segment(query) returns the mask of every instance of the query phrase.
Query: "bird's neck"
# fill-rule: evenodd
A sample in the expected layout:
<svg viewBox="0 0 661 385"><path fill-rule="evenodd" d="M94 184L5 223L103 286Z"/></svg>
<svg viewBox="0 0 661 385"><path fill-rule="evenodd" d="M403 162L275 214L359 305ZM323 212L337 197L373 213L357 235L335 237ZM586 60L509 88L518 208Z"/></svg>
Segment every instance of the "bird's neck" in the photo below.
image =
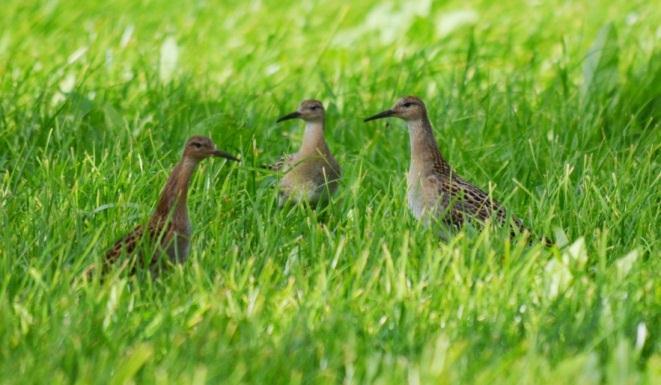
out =
<svg viewBox="0 0 661 385"><path fill-rule="evenodd" d="M410 136L411 156L411 161L410 168L419 172L424 172L432 170L449 173L450 168L447 162L443 157L440 152L433 133L432 127L426 115L419 119L407 121Z"/></svg>
<svg viewBox="0 0 661 385"><path fill-rule="evenodd" d="M198 164L198 160L184 156L180 162L175 167L171 173L165 186L162 192L153 218L164 219L170 217L175 221L187 219L187 202L188 190L191 178Z"/></svg>
<svg viewBox="0 0 661 385"><path fill-rule="evenodd" d="M310 121L306 123L302 144L299 150L299 154L306 155L311 155L319 153L326 154L329 152L327 145L324 138L324 121Z"/></svg>

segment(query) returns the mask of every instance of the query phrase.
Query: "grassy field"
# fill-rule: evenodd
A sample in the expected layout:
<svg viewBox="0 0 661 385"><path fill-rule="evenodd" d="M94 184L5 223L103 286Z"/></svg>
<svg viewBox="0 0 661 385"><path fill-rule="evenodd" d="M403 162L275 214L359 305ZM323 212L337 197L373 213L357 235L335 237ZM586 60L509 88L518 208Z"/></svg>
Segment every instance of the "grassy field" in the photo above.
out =
<svg viewBox="0 0 661 385"><path fill-rule="evenodd" d="M661 8L648 1L490 1L330 2L257 1L245 2L134 0L3 0L0 17L0 384L112 383L247 384L661 384L660 202ZM416 94L426 101L441 150L459 172L478 185L487 188L538 232L548 234L561 246L549 249L507 237L495 230L463 231L445 243L413 220L404 201L409 138L401 121L362 124L362 118L391 106L397 97ZM192 184L190 211L195 230L190 261L158 279L113 272L106 281L80 279L82 270L99 259L116 238L147 217L188 135L208 134L224 149L242 155L243 165L208 160L199 169ZM275 176L257 167L297 148L302 134L301 123L274 124L278 115L292 111L303 98L319 98L327 105L328 141L345 171L337 198L325 209L275 208Z"/></svg>

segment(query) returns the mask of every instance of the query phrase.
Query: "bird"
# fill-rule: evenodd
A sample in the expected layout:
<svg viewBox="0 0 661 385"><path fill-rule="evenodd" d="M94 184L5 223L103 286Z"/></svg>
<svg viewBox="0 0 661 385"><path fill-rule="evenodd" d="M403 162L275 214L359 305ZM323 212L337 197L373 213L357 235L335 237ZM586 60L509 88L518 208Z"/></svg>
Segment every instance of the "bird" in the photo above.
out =
<svg viewBox="0 0 661 385"><path fill-rule="evenodd" d="M140 253L140 257L126 259L131 272L146 265L153 271L163 266L163 262L182 263L187 259L190 249L191 225L188 213L187 200L190 180L199 162L206 158L213 157L220 157L234 161L240 161L236 157L224 151L217 149L214 143L210 138L203 136L192 136L187 141L185 145L182 158L173 169L161 193L155 209L148 222L144 225L139 225L124 237L118 240L106 254L103 261L105 269L118 262L121 256L135 257ZM167 260L162 257L167 256Z"/></svg>
<svg viewBox="0 0 661 385"><path fill-rule="evenodd" d="M459 176L442 155L436 142L425 104L417 96L408 96L400 99L389 109L364 119L365 122L392 117L404 120L408 127L410 142L410 164L407 177L407 199L409 208L415 218L427 225L438 221L452 228L459 228L468 222L482 224L488 219L499 224L509 223L512 235L528 231L520 219L506 211L504 207L485 192Z"/></svg>
<svg viewBox="0 0 661 385"><path fill-rule="evenodd" d="M303 100L296 111L285 115L277 119L276 123L294 119L302 119L305 123L305 129L301 146L296 153L283 156L279 161L269 167L272 171L282 172L283 176L279 182L278 205L282 206L289 202L298 203L305 202L313 206L328 200L337 189L341 175L341 168L337 161L332 154L324 138L325 120L325 111L323 105L319 100Z"/></svg>

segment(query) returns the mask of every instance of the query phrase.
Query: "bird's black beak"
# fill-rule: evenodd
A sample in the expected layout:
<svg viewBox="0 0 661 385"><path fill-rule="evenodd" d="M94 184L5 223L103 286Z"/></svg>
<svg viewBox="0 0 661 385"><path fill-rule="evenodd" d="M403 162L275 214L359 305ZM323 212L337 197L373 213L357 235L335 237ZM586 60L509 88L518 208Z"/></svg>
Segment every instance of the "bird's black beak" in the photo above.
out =
<svg viewBox="0 0 661 385"><path fill-rule="evenodd" d="M296 111L283 116L278 119L277 119L276 123L280 123L280 122L292 119L298 118L301 116L300 112Z"/></svg>
<svg viewBox="0 0 661 385"><path fill-rule="evenodd" d="M374 120L390 117L396 114L394 110L390 109L369 117L365 119L364 118L364 122L368 122Z"/></svg>
<svg viewBox="0 0 661 385"><path fill-rule="evenodd" d="M230 160L240 162L240 159L239 159L232 155L224 151L216 149L212 152L213 156L217 157L221 157Z"/></svg>

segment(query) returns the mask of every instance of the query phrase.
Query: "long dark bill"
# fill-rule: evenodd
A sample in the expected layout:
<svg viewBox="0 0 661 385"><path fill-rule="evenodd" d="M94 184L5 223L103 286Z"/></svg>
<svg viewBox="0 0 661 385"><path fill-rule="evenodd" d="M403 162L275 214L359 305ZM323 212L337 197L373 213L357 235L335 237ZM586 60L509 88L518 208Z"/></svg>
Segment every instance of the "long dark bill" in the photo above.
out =
<svg viewBox="0 0 661 385"><path fill-rule="evenodd" d="M368 122L374 120L380 119L392 116L395 114L395 111L391 110L387 110L377 114L364 119L364 122Z"/></svg>
<svg viewBox="0 0 661 385"><path fill-rule="evenodd" d="M300 117L300 113L297 111L296 111L283 116L278 119L277 119L276 123L280 123L280 122L292 119L298 118Z"/></svg>
<svg viewBox="0 0 661 385"><path fill-rule="evenodd" d="M216 149L215 151L214 149L213 155L217 157L221 157L230 160L240 162L240 159L224 151Z"/></svg>

